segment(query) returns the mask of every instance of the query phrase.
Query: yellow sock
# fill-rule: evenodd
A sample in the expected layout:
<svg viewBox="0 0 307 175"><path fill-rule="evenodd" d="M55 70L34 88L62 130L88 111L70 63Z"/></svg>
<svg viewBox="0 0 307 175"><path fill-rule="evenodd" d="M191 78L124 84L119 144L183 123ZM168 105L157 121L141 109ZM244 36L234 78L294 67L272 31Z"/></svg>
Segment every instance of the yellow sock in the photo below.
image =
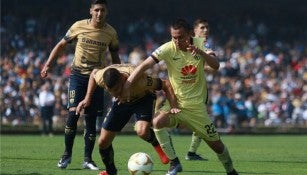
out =
<svg viewBox="0 0 307 175"><path fill-rule="evenodd" d="M157 139L160 144L160 145L164 152L168 157L171 160L175 159L177 157L174 149L173 146L171 138L168 132L165 128L161 128L163 129L154 129L155 134Z"/></svg>
<svg viewBox="0 0 307 175"><path fill-rule="evenodd" d="M230 155L226 146L224 146L224 150L222 154L217 154L217 155L219 159L222 163L227 173L228 172L234 171L233 170L233 165Z"/></svg>
<svg viewBox="0 0 307 175"><path fill-rule="evenodd" d="M191 144L189 150L189 152L196 152L200 144L202 139L198 136L194 133L196 132L193 132Z"/></svg>

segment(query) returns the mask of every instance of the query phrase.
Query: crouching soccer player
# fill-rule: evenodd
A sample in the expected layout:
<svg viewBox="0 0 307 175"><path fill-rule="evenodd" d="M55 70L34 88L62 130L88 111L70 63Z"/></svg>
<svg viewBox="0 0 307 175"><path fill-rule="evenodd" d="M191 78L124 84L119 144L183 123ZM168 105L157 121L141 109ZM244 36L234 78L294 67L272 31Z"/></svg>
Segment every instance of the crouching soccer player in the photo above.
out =
<svg viewBox="0 0 307 175"><path fill-rule="evenodd" d="M152 144L159 156L162 163L166 164L170 161L161 148L151 127L151 123L156 99L155 91L164 90L169 101L176 106L176 100L170 85L167 80L162 80L158 78L153 78L144 73L132 87L129 92L130 97L128 102L126 97L121 96L122 92L122 88L126 80L134 69L134 66L129 64L115 64L102 69L95 69L91 74L85 99L78 104L77 111L78 113L84 108L89 105L93 92L97 86L104 87L115 99L109 113L104 120L98 142L99 146L99 152L107 170L101 172L99 175L117 175L117 169L114 162L114 151L112 146L112 142L118 132L120 132L130 119L133 114L136 118L136 131L139 137Z"/></svg>

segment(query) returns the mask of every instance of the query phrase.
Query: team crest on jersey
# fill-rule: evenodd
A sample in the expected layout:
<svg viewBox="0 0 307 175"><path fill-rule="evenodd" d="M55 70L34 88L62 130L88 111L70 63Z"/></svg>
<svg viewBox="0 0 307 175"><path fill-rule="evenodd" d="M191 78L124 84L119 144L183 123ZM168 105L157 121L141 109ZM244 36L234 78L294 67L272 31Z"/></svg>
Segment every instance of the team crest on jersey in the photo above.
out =
<svg viewBox="0 0 307 175"><path fill-rule="evenodd" d="M188 65L184 67L181 69L182 76L183 75L185 76L190 75L194 75L196 73L197 69L194 65Z"/></svg>
<svg viewBox="0 0 307 175"><path fill-rule="evenodd" d="M155 50L155 53L158 57L161 53L163 51L159 48Z"/></svg>
<svg viewBox="0 0 307 175"><path fill-rule="evenodd" d="M200 60L201 58L201 56L199 55L195 55L194 58L196 60Z"/></svg>

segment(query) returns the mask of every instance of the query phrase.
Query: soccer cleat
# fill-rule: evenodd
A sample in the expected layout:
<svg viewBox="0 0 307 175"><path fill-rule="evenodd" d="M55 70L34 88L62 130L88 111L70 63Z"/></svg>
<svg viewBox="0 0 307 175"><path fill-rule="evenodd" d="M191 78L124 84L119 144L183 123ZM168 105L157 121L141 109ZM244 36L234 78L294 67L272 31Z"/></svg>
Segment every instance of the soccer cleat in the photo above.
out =
<svg viewBox="0 0 307 175"><path fill-rule="evenodd" d="M94 161L90 161L88 162L84 162L83 165L83 169L98 170L99 170L99 169L95 163Z"/></svg>
<svg viewBox="0 0 307 175"><path fill-rule="evenodd" d="M207 159L206 159L195 153L189 152L188 153L185 157L186 160L201 160L199 161L209 160Z"/></svg>
<svg viewBox="0 0 307 175"><path fill-rule="evenodd" d="M239 175L235 169L231 170L233 171L227 173L227 175Z"/></svg>
<svg viewBox="0 0 307 175"><path fill-rule="evenodd" d="M71 163L71 157L63 155L59 162L58 162L57 166L60 168L65 169L68 165L69 164Z"/></svg>
<svg viewBox="0 0 307 175"><path fill-rule="evenodd" d="M182 172L182 167L180 163L178 162L171 161L169 170L168 171L166 174L167 175L177 175L178 172Z"/></svg>
<svg viewBox="0 0 307 175"><path fill-rule="evenodd" d="M158 145L154 147L159 156L160 159L163 164L168 164L169 163L169 159L162 149L160 145Z"/></svg>
<svg viewBox="0 0 307 175"><path fill-rule="evenodd" d="M102 171L97 175L117 175L117 173L112 174L108 174L106 170Z"/></svg>

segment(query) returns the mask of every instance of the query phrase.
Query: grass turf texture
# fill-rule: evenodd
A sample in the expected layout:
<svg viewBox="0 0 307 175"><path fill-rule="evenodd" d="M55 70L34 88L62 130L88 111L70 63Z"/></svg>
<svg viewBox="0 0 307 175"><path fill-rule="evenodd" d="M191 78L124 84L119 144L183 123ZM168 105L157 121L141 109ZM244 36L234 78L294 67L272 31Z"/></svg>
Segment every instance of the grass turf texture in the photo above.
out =
<svg viewBox="0 0 307 175"><path fill-rule="evenodd" d="M288 135L266 136L229 136L223 135L222 139L228 147L233 159L235 167L240 174L263 175L288 175L292 174L299 175L307 175L307 139L306 135L300 135L296 136ZM64 148L63 136L46 137L30 135L22 135L18 136L12 135L1 135L1 167L0 174L4 175L96 175L100 171L82 170L83 154L83 139L81 135L76 136L73 152L72 162L66 169L62 170L56 167ZM184 158L190 143L191 137L186 135L184 136L173 136L173 141L179 157L183 166L183 172L179 175L202 175L204 174L221 175L225 174L224 169L214 153L208 147L203 141L198 152L203 156L209 159L208 161L186 161ZM152 146L143 141L134 135L120 135L115 138L113 144L115 151L115 160L120 175L128 175L127 162L130 156L136 152L146 152L154 159L154 170L152 175L159 175L164 174L170 166L161 164ZM98 153L98 148L96 143L93 155L93 159L101 169L104 169Z"/></svg>

